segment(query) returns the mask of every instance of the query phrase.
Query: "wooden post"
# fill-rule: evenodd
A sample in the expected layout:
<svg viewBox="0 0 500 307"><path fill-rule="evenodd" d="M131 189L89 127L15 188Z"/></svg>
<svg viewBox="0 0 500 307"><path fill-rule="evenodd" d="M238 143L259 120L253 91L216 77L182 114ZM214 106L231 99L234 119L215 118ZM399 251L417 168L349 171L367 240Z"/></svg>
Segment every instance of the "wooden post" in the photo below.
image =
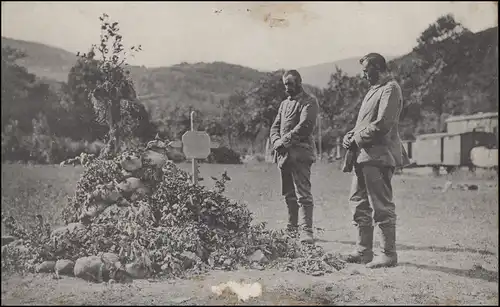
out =
<svg viewBox="0 0 500 307"><path fill-rule="evenodd" d="M194 157L192 160L192 172L193 184L196 185L198 184L198 168L197 161ZM195 111L191 111L190 117L191 131L195 131L194 122Z"/></svg>
<svg viewBox="0 0 500 307"><path fill-rule="evenodd" d="M341 142L341 138L339 137L337 137L336 142L336 158L337 160L341 158L340 149L341 151L341 145L340 147Z"/></svg>
<svg viewBox="0 0 500 307"><path fill-rule="evenodd" d="M270 138L268 138L266 139L265 152L265 160L266 162L270 162L272 161L271 154Z"/></svg>

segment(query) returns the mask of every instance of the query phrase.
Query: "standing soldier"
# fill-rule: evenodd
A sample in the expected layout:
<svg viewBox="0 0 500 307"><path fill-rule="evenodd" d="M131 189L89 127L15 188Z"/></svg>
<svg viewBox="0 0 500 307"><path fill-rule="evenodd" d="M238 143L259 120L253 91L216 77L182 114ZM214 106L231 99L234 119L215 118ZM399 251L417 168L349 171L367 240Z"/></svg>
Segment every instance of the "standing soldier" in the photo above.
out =
<svg viewBox="0 0 500 307"><path fill-rule="evenodd" d="M303 242L313 243L313 198L311 192L311 166L316 160L313 134L319 107L317 101L303 90L301 75L295 70L284 72L283 81L288 98L281 103L278 113L270 130L270 138L274 153L274 162L278 164L281 174L282 191L288 210L288 222L287 229L291 234L295 234L299 228L298 219L299 207L301 208L302 216L300 239Z"/></svg>
<svg viewBox="0 0 500 307"><path fill-rule="evenodd" d="M357 227L358 233L356 250L347 256L347 261L355 263L366 263L368 268L395 266L398 260L395 246L396 236L396 217L391 180L395 169L409 164L409 160L402 145L398 128L399 117L403 106L402 92L400 87L388 70L385 59L379 54L371 53L360 59L363 69L364 77L368 79L371 87L365 97L360 108L355 128L346 134L343 141L343 147L348 149L345 160L344 171L349 172L354 168L354 174L349 200L353 208L353 224ZM381 241L382 253L374 258L372 249L373 241L374 223L377 223L381 231Z"/></svg>

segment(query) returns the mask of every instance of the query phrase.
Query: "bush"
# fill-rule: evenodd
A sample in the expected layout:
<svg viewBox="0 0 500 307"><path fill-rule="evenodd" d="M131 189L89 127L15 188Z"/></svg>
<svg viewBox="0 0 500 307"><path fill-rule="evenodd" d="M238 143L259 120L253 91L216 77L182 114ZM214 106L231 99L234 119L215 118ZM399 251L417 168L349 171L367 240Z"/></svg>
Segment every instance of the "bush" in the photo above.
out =
<svg viewBox="0 0 500 307"><path fill-rule="evenodd" d="M68 138L54 138L55 144L54 163L58 163L65 160L78 156L82 153L92 154L97 156L105 145L102 141L97 140L92 142L84 141L75 141Z"/></svg>
<svg viewBox="0 0 500 307"><path fill-rule="evenodd" d="M27 147L24 143L32 140L23 136L22 132L19 128L19 123L16 119L15 121L10 121L5 126L2 131L1 150L1 156L2 162L9 161L28 161L30 158L30 151L31 143Z"/></svg>
<svg viewBox="0 0 500 307"><path fill-rule="evenodd" d="M211 163L226 164L239 164L243 163L241 161L240 154L231 149L227 147L223 146L223 147L216 148L212 148L210 154L207 159L207 162Z"/></svg>
<svg viewBox="0 0 500 307"><path fill-rule="evenodd" d="M170 149L166 151L166 156L167 154L168 159L176 163L182 162L186 160L186 157L182 151L183 150L174 149Z"/></svg>
<svg viewBox="0 0 500 307"><path fill-rule="evenodd" d="M23 162L32 161L43 164L52 164L60 162L79 155L84 152L97 155L104 146L104 142L98 141L91 142L85 141L75 141L67 137L56 137L50 131L45 117L41 115L33 120L33 132L30 134L23 133L18 127L18 121L12 121L3 128L2 135L2 162L9 161L19 161Z"/></svg>
<svg viewBox="0 0 500 307"><path fill-rule="evenodd" d="M225 183L230 178L224 173L220 179L216 178L215 188L211 190L191 183L190 175L169 161L163 165L156 165L146 158L143 151L130 151L108 160L96 159L84 165L85 170L77 184L76 192L63 211L65 223L79 223L77 231L62 231L52 232L48 226L41 223L33 229L24 229L11 218L3 217L9 234L21 239L27 252L20 258L13 248L2 251L2 269L23 268L30 271L40 262L67 259L74 261L81 257L95 255L105 252L115 253L122 263L132 264L144 260L151 274L175 277L183 277L187 272L197 273L211 269L235 269L241 266L255 265L249 256L260 250L270 262L266 265L281 265L285 269L294 269L305 273L330 272L341 269L344 264L337 256L326 253L321 247L309 244L302 244L282 231L268 230L263 223L254 224L252 214L245 205L229 199L223 195ZM149 192L139 193L137 189L128 194L120 187L131 174L144 185ZM136 158L141 157L141 166L128 175L121 166ZM186 257L190 258L190 264L186 266Z"/></svg>
<svg viewBox="0 0 500 307"><path fill-rule="evenodd" d="M243 163L252 163L254 162L261 163L266 161L266 159L265 155L261 154L254 154L252 155L245 155L243 159Z"/></svg>
<svg viewBox="0 0 500 307"><path fill-rule="evenodd" d="M84 152L90 154L98 155L101 150L106 144L98 140L93 142L83 141L75 141L68 138L50 136L41 134L43 135L21 136L15 136L5 137L2 134L2 162L11 161L22 161L20 162L34 161L40 164L52 164L59 163L70 158L77 156Z"/></svg>

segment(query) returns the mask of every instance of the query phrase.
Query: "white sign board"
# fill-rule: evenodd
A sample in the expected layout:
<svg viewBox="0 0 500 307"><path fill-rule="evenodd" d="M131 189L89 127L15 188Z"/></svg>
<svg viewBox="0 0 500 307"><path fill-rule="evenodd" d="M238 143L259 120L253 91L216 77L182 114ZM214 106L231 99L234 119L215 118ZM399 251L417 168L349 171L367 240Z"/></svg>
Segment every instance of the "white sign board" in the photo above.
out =
<svg viewBox="0 0 500 307"><path fill-rule="evenodd" d="M210 137L206 132L202 131L187 131L182 137L183 152L188 159L203 159L207 158L210 153L211 144L210 143Z"/></svg>

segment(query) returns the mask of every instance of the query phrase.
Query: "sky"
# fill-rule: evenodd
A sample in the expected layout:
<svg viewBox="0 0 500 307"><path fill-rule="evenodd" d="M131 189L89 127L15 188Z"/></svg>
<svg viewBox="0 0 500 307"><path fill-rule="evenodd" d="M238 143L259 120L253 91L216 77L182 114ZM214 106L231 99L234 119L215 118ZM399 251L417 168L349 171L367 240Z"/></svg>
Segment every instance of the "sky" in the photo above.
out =
<svg viewBox="0 0 500 307"><path fill-rule="evenodd" d="M188 63L222 61L262 70L291 69L360 56L370 52L378 52L384 55L403 55L413 48L420 33L440 16L450 13L467 28L474 32L497 26L497 8L495 2L277 2L48 2L16 2L2 1L1 35L6 37L43 43L64 49L71 52L88 51L91 44L99 42L100 26L99 16L106 12L112 20L118 21L125 45L129 46L141 44L143 50L128 62L134 65L144 65L149 67L168 66L184 62Z"/></svg>

